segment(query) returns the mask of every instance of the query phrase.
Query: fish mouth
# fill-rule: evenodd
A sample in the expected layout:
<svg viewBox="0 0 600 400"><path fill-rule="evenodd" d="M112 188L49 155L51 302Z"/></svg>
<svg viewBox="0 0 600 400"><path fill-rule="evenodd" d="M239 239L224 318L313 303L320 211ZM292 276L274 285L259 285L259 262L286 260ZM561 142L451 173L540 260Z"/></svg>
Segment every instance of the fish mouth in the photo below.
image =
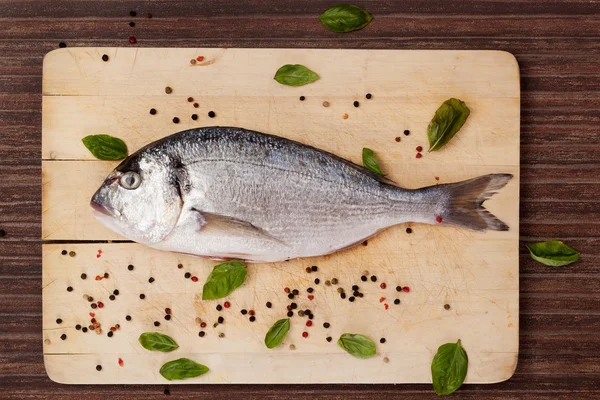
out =
<svg viewBox="0 0 600 400"><path fill-rule="evenodd" d="M94 210L96 212L113 218L118 216L118 214L115 209L114 209L103 204L96 202L93 198L90 202L90 205Z"/></svg>

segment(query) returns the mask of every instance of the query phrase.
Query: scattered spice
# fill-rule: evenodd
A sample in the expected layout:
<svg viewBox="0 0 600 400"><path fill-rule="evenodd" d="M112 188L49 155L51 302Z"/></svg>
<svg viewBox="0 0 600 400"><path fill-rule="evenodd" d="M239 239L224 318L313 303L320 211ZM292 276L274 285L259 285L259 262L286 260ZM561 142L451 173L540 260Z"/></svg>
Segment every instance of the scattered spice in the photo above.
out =
<svg viewBox="0 0 600 400"><path fill-rule="evenodd" d="M380 341L381 345L382 344L386 342L386 339L385 338L381 338Z"/></svg>
<svg viewBox="0 0 600 400"><path fill-rule="evenodd" d="M251 316L249 319L250 322L253 322L257 319L256 318L255 316Z"/></svg>
<svg viewBox="0 0 600 400"><path fill-rule="evenodd" d="M96 368L97 371L101 371L102 370L102 366L101 365L97 365Z"/></svg>
<svg viewBox="0 0 600 400"><path fill-rule="evenodd" d="M331 342L332 340L332 336L331 338L330 336L326 338L327 342Z"/></svg>
<svg viewBox="0 0 600 400"><path fill-rule="evenodd" d="M385 304L384 305L385 310L388 310L389 309L389 305L387 303Z"/></svg>
<svg viewBox="0 0 600 400"><path fill-rule="evenodd" d="M131 36L130 38L129 36L129 42L130 44L134 44L138 42L137 41L135 37Z"/></svg>
<svg viewBox="0 0 600 400"><path fill-rule="evenodd" d="M449 310L450 309L450 305L449 304L445 304L444 307L445 310Z"/></svg>
<svg viewBox="0 0 600 400"><path fill-rule="evenodd" d="M285 287L284 290L285 293L290 293L290 289L287 287Z"/></svg>
<svg viewBox="0 0 600 400"><path fill-rule="evenodd" d="M305 311L303 310L299 310L298 312L298 316L303 317L305 315Z"/></svg>
<svg viewBox="0 0 600 400"><path fill-rule="evenodd" d="M331 284L336 285L338 284L338 280L337 278L333 278L331 281Z"/></svg>
<svg viewBox="0 0 600 400"><path fill-rule="evenodd" d="M195 103L193 104L194 108L198 108L199 106L199 104L197 103Z"/></svg>
<svg viewBox="0 0 600 400"><path fill-rule="evenodd" d="M344 299L346 298L346 295L343 291L340 295L341 298Z"/></svg>
<svg viewBox="0 0 600 400"><path fill-rule="evenodd" d="M417 152L421 152L423 150L422 146L417 146L416 149Z"/></svg>
<svg viewBox="0 0 600 400"><path fill-rule="evenodd" d="M208 115L210 118L214 118L216 115L214 111L209 111Z"/></svg>
<svg viewBox="0 0 600 400"><path fill-rule="evenodd" d="M327 101L323 101L322 105L324 106L322 107L329 107L330 103Z"/></svg>
<svg viewBox="0 0 600 400"><path fill-rule="evenodd" d="M83 333L85 333L89 330L88 329L87 327L83 327L82 330Z"/></svg>
<svg viewBox="0 0 600 400"><path fill-rule="evenodd" d="M130 15L131 17L135 17L137 14L137 12L135 11L130 11Z"/></svg>
<svg viewBox="0 0 600 400"><path fill-rule="evenodd" d="M316 266L312 266L311 268L313 272L317 272L318 271L318 267Z"/></svg>
<svg viewBox="0 0 600 400"><path fill-rule="evenodd" d="M307 292L309 293L313 293L314 289L312 287L308 287L310 288L307 288Z"/></svg>
<svg viewBox="0 0 600 400"><path fill-rule="evenodd" d="M223 306L219 304L216 306L216 310L219 311L221 311L223 307L221 307Z"/></svg>
<svg viewBox="0 0 600 400"><path fill-rule="evenodd" d="M191 279L191 281L196 282L198 282L199 279L195 276L192 276Z"/></svg>
<svg viewBox="0 0 600 400"><path fill-rule="evenodd" d="M129 271L133 271L134 270L134 266L130 264L131 265L127 265L129 266L127 267Z"/></svg>
<svg viewBox="0 0 600 400"><path fill-rule="evenodd" d="M226 308L230 308L230 304L231 306L230 302L226 301L227 302L224 302L223 306Z"/></svg>
<svg viewBox="0 0 600 400"><path fill-rule="evenodd" d="M127 321L131 321L132 319L133 318L129 315L127 315L126 318Z"/></svg>
<svg viewBox="0 0 600 400"><path fill-rule="evenodd" d="M149 112L151 115L156 115L157 112L155 108L151 108Z"/></svg>
<svg viewBox="0 0 600 400"><path fill-rule="evenodd" d="M346 113L344 114L343 114L342 118L344 119L348 119L348 114Z"/></svg>
<svg viewBox="0 0 600 400"><path fill-rule="evenodd" d="M219 318L218 316L218 321L216 321L220 324L222 324L224 321L224 319L221 315Z"/></svg>
<svg viewBox="0 0 600 400"><path fill-rule="evenodd" d="M105 53L102 57L102 59L105 63L106 62L109 60L109 56L106 54Z"/></svg>
<svg viewBox="0 0 600 400"><path fill-rule="evenodd" d="M196 114L192 114L191 116L192 120L196 120L198 119L198 115Z"/></svg>
<svg viewBox="0 0 600 400"><path fill-rule="evenodd" d="M167 94L171 94L173 91L171 87L167 86L166 88L165 86L165 93Z"/></svg>
<svg viewBox="0 0 600 400"><path fill-rule="evenodd" d="M63 255L67 255L68 254L67 250L62 250L61 254ZM5 231L1 230L0 231L0 236L4 236L5 235Z"/></svg>
<svg viewBox="0 0 600 400"><path fill-rule="evenodd" d="M404 130L404 132L403 132L405 136L407 136L411 133L410 132L409 130Z"/></svg>
<svg viewBox="0 0 600 400"><path fill-rule="evenodd" d="M443 222L442 221L442 217L441 216L437 216L436 218L436 222L439 223Z"/></svg>
<svg viewBox="0 0 600 400"><path fill-rule="evenodd" d="M338 294L339 293L343 293L344 291L344 289L340 287L337 289Z"/></svg>
<svg viewBox="0 0 600 400"><path fill-rule="evenodd" d="M417 160L418 159L422 158L422 154L421 153L417 153L416 156Z"/></svg>
<svg viewBox="0 0 600 400"><path fill-rule="evenodd" d="M187 101L189 102L193 102L194 101L193 97L188 97Z"/></svg>
<svg viewBox="0 0 600 400"><path fill-rule="evenodd" d="M326 328L326 329L330 327L330 324L328 322L324 322L326 323L323 323L323 327Z"/></svg>
<svg viewBox="0 0 600 400"><path fill-rule="evenodd" d="M314 296L312 295L308 295L308 299L312 301L314 298Z"/></svg>
<svg viewBox="0 0 600 400"><path fill-rule="evenodd" d="M139 297L141 299L145 299L145 294L140 294Z"/></svg>
<svg viewBox="0 0 600 400"><path fill-rule="evenodd" d="M180 121L181 120L177 117L174 117L172 121L173 123L178 124Z"/></svg>
<svg viewBox="0 0 600 400"><path fill-rule="evenodd" d="M294 302L290 304L289 309L296 309L297 307L297 303Z"/></svg>
<svg viewBox="0 0 600 400"><path fill-rule="evenodd" d="M135 27L135 22L131 21L133 22L129 22L129 26L131 27Z"/></svg>
<svg viewBox="0 0 600 400"><path fill-rule="evenodd" d="M440 178L436 176L437 177L434 177L436 181L439 181Z"/></svg>
<svg viewBox="0 0 600 400"><path fill-rule="evenodd" d="M402 290L404 290L402 291L408 293L410 290L410 288L406 286L405 287L404 286Z"/></svg>
<svg viewBox="0 0 600 400"><path fill-rule="evenodd" d="M381 283L380 286L381 289L386 289L387 286L386 283Z"/></svg>
<svg viewBox="0 0 600 400"><path fill-rule="evenodd" d="M383 362L385 363L389 363L389 358L388 357L384 357Z"/></svg>
<svg viewBox="0 0 600 400"><path fill-rule="evenodd" d="M70 251L69 254L70 257L75 257L76 255L75 251Z"/></svg>
<svg viewBox="0 0 600 400"><path fill-rule="evenodd" d="M310 267L306 267L305 271L308 273L311 273L311 268Z"/></svg>
<svg viewBox="0 0 600 400"><path fill-rule="evenodd" d="M91 306L92 309L96 309L97 308L97 304L96 303L92 303Z"/></svg>
<svg viewBox="0 0 600 400"><path fill-rule="evenodd" d="M61 324L63 322L62 319L58 318L56 321L57 324Z"/></svg>
<svg viewBox="0 0 600 400"><path fill-rule="evenodd" d="M156 327L160 326L160 322L158 321L154 321L154 326Z"/></svg>
<svg viewBox="0 0 600 400"><path fill-rule="evenodd" d="M201 328L205 328L207 326L206 322L203 322L200 324Z"/></svg>
<svg viewBox="0 0 600 400"><path fill-rule="evenodd" d="M394 302L395 305L398 305L402 302L398 299L395 299Z"/></svg>
<svg viewBox="0 0 600 400"><path fill-rule="evenodd" d="M177 267L178 269L182 269L183 267L183 265L182 264L178 264Z"/></svg>
<svg viewBox="0 0 600 400"><path fill-rule="evenodd" d="M353 103L354 107L358 108L359 106L359 102L358 101L354 101Z"/></svg>
<svg viewBox="0 0 600 400"><path fill-rule="evenodd" d="M372 98L372 94L371 93L367 93L365 97L367 98L365 99L371 99Z"/></svg>
<svg viewBox="0 0 600 400"><path fill-rule="evenodd" d="M382 303L387 299L385 297L381 297L379 300L380 303Z"/></svg>
<svg viewBox="0 0 600 400"><path fill-rule="evenodd" d="M316 278L314 281L315 284L319 284L320 282L319 278Z"/></svg>
<svg viewBox="0 0 600 400"><path fill-rule="evenodd" d="M171 315L172 314L172 310L169 308L165 308L165 312L167 315Z"/></svg>
<svg viewBox="0 0 600 400"><path fill-rule="evenodd" d="M367 246L368 245L368 241L366 239L362 244L363 246Z"/></svg>
<svg viewBox="0 0 600 400"><path fill-rule="evenodd" d="M151 19L152 18L152 14L151 13L147 13L146 16L146 18Z"/></svg>
<svg viewBox="0 0 600 400"><path fill-rule="evenodd" d="M412 228L408 227L407 229L406 227L406 232L407 234L411 234L412 232Z"/></svg>
<svg viewBox="0 0 600 400"><path fill-rule="evenodd" d="M250 316L254 316L255 315L255 311L254 310L250 310L249 313Z"/></svg>
<svg viewBox="0 0 600 400"><path fill-rule="evenodd" d="M109 300L113 301L117 298L113 295L110 295L109 298Z"/></svg>
<svg viewBox="0 0 600 400"><path fill-rule="evenodd" d="M266 306L267 308L271 308L272 307L272 303L270 302L266 302Z"/></svg>
<svg viewBox="0 0 600 400"><path fill-rule="evenodd" d="M309 337L308 336L308 331L307 333L306 331L302 333L302 337L305 338Z"/></svg>
<svg viewBox="0 0 600 400"><path fill-rule="evenodd" d="M205 332L204 331L200 331L199 333L199 337L204 337L205 336Z"/></svg>
<svg viewBox="0 0 600 400"><path fill-rule="evenodd" d="M299 295L299 291L297 289L293 289L295 290L292 290L292 293L295 295Z"/></svg>
<svg viewBox="0 0 600 400"><path fill-rule="evenodd" d="M184 276L187 280L188 279L191 277L191 273L187 272L184 274Z"/></svg>
<svg viewBox="0 0 600 400"><path fill-rule="evenodd" d="M68 286L66 290L69 292L72 292L73 290L73 289L70 285L69 288Z"/></svg>
<svg viewBox="0 0 600 400"><path fill-rule="evenodd" d="M401 142L401 136L400 138L399 136L395 138L396 143L397 142Z"/></svg>
<svg viewBox="0 0 600 400"><path fill-rule="evenodd" d="M287 312L287 316L289 317L293 317L293 310L292 312L291 310Z"/></svg>
<svg viewBox="0 0 600 400"><path fill-rule="evenodd" d="M108 337L112 337L113 335L113 331L109 331L107 334Z"/></svg>
<svg viewBox="0 0 600 400"><path fill-rule="evenodd" d="M305 96L300 96L299 99L300 101L304 101L305 100Z"/></svg>
<svg viewBox="0 0 600 400"><path fill-rule="evenodd" d="M66 334L62 334L60 337L62 341L63 339L63 341L67 339L67 335Z"/></svg>
<svg viewBox="0 0 600 400"><path fill-rule="evenodd" d="M118 358L118 365L121 367L125 366L124 365L124 361L120 358Z"/></svg>
<svg viewBox="0 0 600 400"><path fill-rule="evenodd" d="M325 282L325 286L331 286L331 281L330 280L326 280Z"/></svg>
<svg viewBox="0 0 600 400"><path fill-rule="evenodd" d="M368 280L367 276L363 275L361 277L361 281L366 282Z"/></svg>
<svg viewBox="0 0 600 400"><path fill-rule="evenodd" d="M204 56L198 56L197 59L198 62L200 62L204 61Z"/></svg>
<svg viewBox="0 0 600 400"><path fill-rule="evenodd" d="M249 312L245 309L242 309L241 312L242 315L245 315Z"/></svg>
<svg viewBox="0 0 600 400"><path fill-rule="evenodd" d="M352 288L353 291L357 291L359 289L358 285L353 285Z"/></svg>
<svg viewBox="0 0 600 400"><path fill-rule="evenodd" d="M152 283L156 280L152 277L150 277L148 281L150 283Z"/></svg>
<svg viewBox="0 0 600 400"><path fill-rule="evenodd" d="M350 296L348 300L351 302L354 302L355 298L354 296L351 296L351 298Z"/></svg>
<svg viewBox="0 0 600 400"><path fill-rule="evenodd" d="M374 275L372 275L370 279L371 279L372 282L376 282L377 281L377 277Z"/></svg>

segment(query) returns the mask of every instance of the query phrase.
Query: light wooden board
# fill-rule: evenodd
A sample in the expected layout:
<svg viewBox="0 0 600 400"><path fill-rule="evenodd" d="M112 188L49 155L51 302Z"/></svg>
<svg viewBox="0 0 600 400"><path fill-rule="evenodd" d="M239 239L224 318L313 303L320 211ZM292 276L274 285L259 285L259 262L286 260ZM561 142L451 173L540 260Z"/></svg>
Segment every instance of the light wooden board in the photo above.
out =
<svg viewBox="0 0 600 400"><path fill-rule="evenodd" d="M66 242L43 245L44 350L47 373L53 380L66 383L167 383L157 372L163 362L186 356L211 367L209 374L180 383L220 383L431 382L430 362L439 345L461 339L470 356L467 382L489 383L508 379L517 365L518 339L519 76L517 63L509 53L486 51L399 51L268 49L170 49L74 48L53 51L44 58L43 99L43 201L42 239ZM274 264L251 264L247 283L228 298L232 307L219 313L215 308L217 301L200 301L202 284L215 262L183 255L160 252L132 243L93 243L81 241L123 239L94 220L88 200L116 163L95 161L79 141L88 134L107 133L124 139L131 151L161 137L193 126L239 126L288 137L332 152L360 164L362 146L374 149L383 168L401 186L411 188L455 181L494 172L511 173L516 177L485 205L512 228L507 232L476 233L450 228L413 224L413 234L405 233L406 225L393 227L362 246L329 256ZM458 135L444 150L415 159L415 146L427 146L426 127L436 108L449 97L458 97L468 103L472 115ZM283 287L299 288L298 308L310 308L315 316L313 327L305 327L307 319L293 316L291 330L283 345L271 351L263 346L264 335L273 322L285 316L288 300ZM271 78L278 67L287 63L302 63L320 74L319 82L299 88L282 87ZM353 359L334 344L343 332L365 333L377 342L378 356L368 360ZM157 330L173 336L181 346L173 353L149 353L136 342L140 332ZM347 292L357 283L366 296L352 303L339 297L335 286L325 287L323 281L336 277ZM75 324L88 325L93 310L104 331L102 335L74 330ZM101 309L92 310L82 295L89 294L106 305ZM208 322L205 338L198 337L197 316ZM378 276L377 283L359 281L364 269ZM239 313L242 308L257 310L255 323ZM108 327L118 323L122 328L111 338L107 337ZM395 293L395 285L410 286L410 293ZM173 320L163 320L165 307L173 309ZM200 65L188 62L201 54L207 60ZM188 271L199 278L197 284L182 276ZM305 267L318 264L319 272L306 274ZM121 292L114 302L107 298L115 288ZM212 328L219 315L225 317L225 324ZM314 287L314 300L307 299L307 287ZM93 277L109 272L109 278L97 282ZM201 105L196 109L186 99L191 96ZM76 252L75 257L60 254L63 249ZM171 95L164 94L165 85L174 88ZM207 117L211 109L218 115L213 120ZM159 111L154 117L148 114L150 107ZM110 55L108 63L101 60L102 54ZM200 116L195 122L189 116L195 112Z"/></svg>

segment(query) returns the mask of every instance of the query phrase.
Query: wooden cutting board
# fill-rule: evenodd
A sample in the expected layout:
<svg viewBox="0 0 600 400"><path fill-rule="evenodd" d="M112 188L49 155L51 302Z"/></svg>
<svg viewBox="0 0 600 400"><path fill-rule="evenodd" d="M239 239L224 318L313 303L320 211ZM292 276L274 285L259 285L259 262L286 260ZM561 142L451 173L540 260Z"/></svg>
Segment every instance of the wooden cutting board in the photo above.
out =
<svg viewBox="0 0 600 400"><path fill-rule="evenodd" d="M518 353L519 121L519 75L517 62L509 53L493 51L415 51L280 49L236 49L71 48L52 51L44 59L43 94L43 317L45 365L51 380L64 383L167 383L158 373L162 363L185 356L210 367L209 374L180 383L378 383L431 382L430 361L440 345L461 340L469 355L468 383L492 383L510 378L516 366ZM446 227L409 224L393 227L361 246L329 256L271 264L251 264L246 284L226 299L232 306L217 312L216 306L224 301L201 301L202 285L215 262L188 256L156 251L127 241L94 220L88 200L117 162L96 161L80 142L85 135L105 133L124 139L131 152L154 140L184 129L214 125L243 127L295 139L339 155L360 164L362 147L373 148L385 173L403 187L412 188L456 181L490 173L513 173L512 181L484 205L510 226L510 231L478 233ZM472 113L459 134L442 150L416 158L416 146L427 148L426 128L439 104L451 97L463 99ZM300 290L294 301L314 314L313 325L306 327L307 317L292 316L292 327L283 345L270 351L262 344L266 332L275 321L285 317L289 302L284 287ZM319 81L303 87L283 87L272 78L282 64L304 64L321 75ZM335 344L345 332L366 334L377 343L377 356L367 360L353 359ZM160 331L173 337L181 347L173 353L146 352L136 341L141 332ZM365 295L352 303L338 295L339 286L349 293L355 283ZM89 326L92 311L103 333L76 331L75 325ZM93 310L85 295L105 306ZM364 270L378 282L360 281ZM240 310L255 310L254 323ZM106 334L116 323L121 327L111 338ZM396 292L397 285L410 287L410 292ZM164 320L166 307L172 310L171 321ZM306 273L306 266L318 266L318 272ZM108 297L116 289L120 292L114 301ZM307 288L312 287L314 299L308 299ZM205 59L193 65L190 60L201 56ZM183 277L188 271L198 282ZM338 285L324 284L337 277ZM203 330L196 318L208 323ZM225 321L213 328L220 315Z"/></svg>

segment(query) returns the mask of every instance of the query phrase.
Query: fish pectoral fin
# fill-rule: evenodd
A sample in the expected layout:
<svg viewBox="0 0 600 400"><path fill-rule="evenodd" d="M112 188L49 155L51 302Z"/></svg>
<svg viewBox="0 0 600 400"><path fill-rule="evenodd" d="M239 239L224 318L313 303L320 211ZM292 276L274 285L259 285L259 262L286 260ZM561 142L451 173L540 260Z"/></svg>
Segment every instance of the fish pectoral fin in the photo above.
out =
<svg viewBox="0 0 600 400"><path fill-rule="evenodd" d="M213 230L218 230L226 232L230 235L234 236L260 238L267 240L276 242L280 244L287 245L282 241L275 237L263 229L254 225L249 222L241 220L228 216L202 211L192 208L192 211L197 212L199 217L198 220L199 225L198 228L200 231Z"/></svg>

